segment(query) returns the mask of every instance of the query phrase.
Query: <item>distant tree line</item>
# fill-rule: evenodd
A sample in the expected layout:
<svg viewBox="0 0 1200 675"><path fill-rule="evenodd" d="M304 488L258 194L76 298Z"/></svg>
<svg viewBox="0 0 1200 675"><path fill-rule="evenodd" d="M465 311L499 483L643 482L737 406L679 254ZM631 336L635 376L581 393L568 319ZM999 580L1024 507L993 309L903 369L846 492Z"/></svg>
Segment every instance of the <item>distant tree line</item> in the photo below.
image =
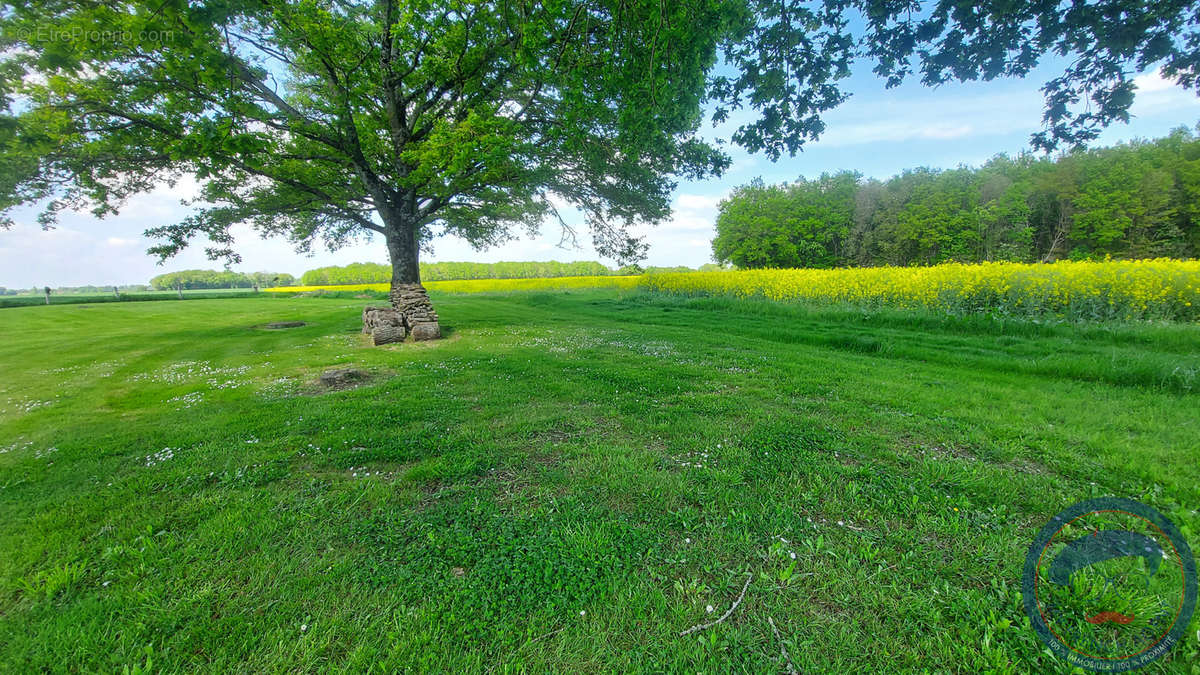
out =
<svg viewBox="0 0 1200 675"><path fill-rule="evenodd" d="M640 274L650 272L671 272L694 271L687 267L652 267L644 268L634 265L613 269L594 261L566 262L547 261L543 262L499 262L495 263L451 262L420 263L422 281L473 279L543 278L578 276L595 276ZM329 266L306 271L301 278L303 285L333 285L375 283L388 283L391 279L392 271L389 265L373 263L354 263L344 266Z"/></svg>
<svg viewBox="0 0 1200 675"><path fill-rule="evenodd" d="M695 271L688 267L642 267L634 265L613 269L598 262L585 261L565 263L551 262L510 262L488 263L455 262L421 263L422 279L428 281L463 279L512 278L535 278L577 276L631 275L647 273ZM119 292L134 292L154 290L212 290L238 288L293 286L299 283L292 274L265 272L244 273L210 270L183 270L155 276L148 284L118 285ZM327 266L305 272L299 282L308 285L329 285L390 282L391 276L390 265L373 263L354 263L344 266ZM85 295L112 292L114 286L51 287L54 295ZM44 287L15 289L0 287L0 295L44 294ZM704 265L701 269L717 268L717 265Z"/></svg>
<svg viewBox="0 0 1200 675"><path fill-rule="evenodd" d="M65 286L51 287L51 293L55 295L73 295L112 294L114 285L99 286L95 285L85 285L83 286ZM0 296L27 295L43 295L46 287L40 286L23 289L15 289L0 287ZM150 290L150 286L143 284L127 284L115 286L119 292L144 292Z"/></svg>
<svg viewBox="0 0 1200 675"><path fill-rule="evenodd" d="M386 283L391 281L391 266L375 263L352 263L344 266L328 266L306 271L300 276L301 284L310 286L325 285L374 283Z"/></svg>
<svg viewBox="0 0 1200 675"><path fill-rule="evenodd" d="M242 273L229 271L201 270L183 270L156 276L150 280L151 287L156 290L172 290L180 287L185 290L208 289L220 289L284 286L296 285L296 278L291 274L266 272Z"/></svg>
<svg viewBox="0 0 1200 675"><path fill-rule="evenodd" d="M1200 139L1187 129L1179 129L1164 138L1071 153L1054 158L997 156L979 168L961 167L953 170L913 169L883 181L846 171L780 185L766 185L759 180L738 188L720 206L713 248L715 260L745 268L778 267L900 266L1005 260L1023 262L1112 258L1129 259L1156 257L1193 258L1200 254Z"/></svg>

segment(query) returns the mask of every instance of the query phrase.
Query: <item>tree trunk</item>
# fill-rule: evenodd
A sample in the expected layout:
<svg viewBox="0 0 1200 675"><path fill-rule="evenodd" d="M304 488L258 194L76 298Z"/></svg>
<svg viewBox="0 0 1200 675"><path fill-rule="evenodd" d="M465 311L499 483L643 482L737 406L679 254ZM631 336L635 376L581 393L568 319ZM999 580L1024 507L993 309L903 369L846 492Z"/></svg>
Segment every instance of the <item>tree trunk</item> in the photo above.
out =
<svg viewBox="0 0 1200 675"><path fill-rule="evenodd" d="M386 241L392 268L391 289L389 295L392 305L404 315L405 327L415 340L424 340L440 338L441 334L438 318L426 291L420 282L419 251L416 223L396 211L385 212L381 209L381 214L387 226Z"/></svg>
<svg viewBox="0 0 1200 675"><path fill-rule="evenodd" d="M1054 262L1057 258L1055 254L1059 246L1063 244L1066 240L1070 229L1071 223L1067 210L1064 206L1060 204L1059 221L1052 235L1049 247L1042 259L1043 263Z"/></svg>
<svg viewBox="0 0 1200 675"><path fill-rule="evenodd" d="M415 228L402 223L397 228L389 227L386 239L392 270L392 278L391 282L393 290L399 285L420 284L419 253Z"/></svg>

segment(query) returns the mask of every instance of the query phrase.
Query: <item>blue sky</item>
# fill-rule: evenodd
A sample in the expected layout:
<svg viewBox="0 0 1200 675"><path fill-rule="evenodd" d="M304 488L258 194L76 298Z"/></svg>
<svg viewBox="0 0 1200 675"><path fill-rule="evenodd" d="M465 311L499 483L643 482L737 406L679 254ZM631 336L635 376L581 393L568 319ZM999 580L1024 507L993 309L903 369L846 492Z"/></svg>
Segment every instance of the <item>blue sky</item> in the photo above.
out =
<svg viewBox="0 0 1200 675"><path fill-rule="evenodd" d="M947 168L981 163L997 153L1015 154L1027 149L1029 136L1041 126L1042 99L1039 86L1060 71L1048 64L1024 79L947 85L933 90L912 82L889 91L864 68L846 82L853 97L826 117L826 134L795 157L785 157L773 164L765 156L734 152L732 168L720 179L680 183L675 195L673 219L655 228L643 230L651 247L644 264L697 266L711 261L711 242L717 204L732 188L759 177L771 183L846 168L880 179L916 166ZM186 184L134 198L118 215L101 221L86 213L64 214L57 229L44 232L36 225L32 208L15 213L17 226L0 234L0 286L23 288L38 286L144 283L155 274L182 268L220 268L203 256L202 242L162 266L144 252L151 242L141 235L146 228L179 220L190 211L178 201L191 193ZM1109 128L1098 143L1109 144L1128 139L1158 137L1179 126L1195 127L1200 118L1200 99L1150 73L1141 76L1131 124ZM311 255L299 255L282 239L262 240L247 228L234 231L244 260L235 270L300 273L313 267L361 261L387 262L382 240L363 241L333 253L319 248ZM479 253L459 239L439 239L427 261L468 260L603 260L582 239L583 249L560 249L558 227L547 222L540 237L513 242ZM712 135L728 134L728 128L705 132Z"/></svg>

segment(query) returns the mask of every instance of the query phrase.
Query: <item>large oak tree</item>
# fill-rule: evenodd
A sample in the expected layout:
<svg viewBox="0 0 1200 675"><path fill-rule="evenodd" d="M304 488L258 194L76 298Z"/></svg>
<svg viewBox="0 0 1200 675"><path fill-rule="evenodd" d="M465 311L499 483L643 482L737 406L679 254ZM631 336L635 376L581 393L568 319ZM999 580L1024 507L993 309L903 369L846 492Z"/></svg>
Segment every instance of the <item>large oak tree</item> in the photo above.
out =
<svg viewBox="0 0 1200 675"><path fill-rule="evenodd" d="M730 141L775 159L820 136L821 114L847 98L839 83L861 57L892 85L917 72L925 84L1026 75L1047 54L1066 57L1066 71L1046 84L1045 128L1032 138L1036 147L1086 143L1113 121L1127 120L1136 74L1155 67L1185 87L1197 87L1200 62L1197 4L1184 2L994 0L924 3L889 0L670 0L17 0L0 11L0 215L26 203L41 203L46 227L62 209L92 208L99 215L115 213L129 196L190 175L202 186L196 211L185 220L149 231L160 242L151 252L167 257L205 236L210 257L236 260L230 227L247 222L264 235L284 235L303 248L320 241L335 247L363 233L381 234L391 258L394 288L419 284L418 251L436 235L453 234L484 248L555 218L562 203L583 211L597 250L620 260L637 259L644 249L629 227L665 218L676 179L718 174L729 164L725 152L699 135L705 121L739 121Z"/></svg>

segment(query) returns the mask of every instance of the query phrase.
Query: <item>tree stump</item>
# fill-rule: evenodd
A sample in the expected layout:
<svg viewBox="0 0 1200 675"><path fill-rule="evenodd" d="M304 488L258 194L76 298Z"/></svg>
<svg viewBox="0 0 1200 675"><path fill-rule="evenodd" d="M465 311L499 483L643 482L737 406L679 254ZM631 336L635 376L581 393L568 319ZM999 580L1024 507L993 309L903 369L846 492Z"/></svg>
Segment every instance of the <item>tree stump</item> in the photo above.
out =
<svg viewBox="0 0 1200 675"><path fill-rule="evenodd" d="M407 334L407 329L404 315L393 307L366 306L363 310L362 316L363 322L362 333L372 335L374 345L380 345L403 341Z"/></svg>
<svg viewBox="0 0 1200 675"><path fill-rule="evenodd" d="M435 322L422 322L412 324L411 332L414 340L419 341L437 339L441 337L440 328L439 324Z"/></svg>
<svg viewBox="0 0 1200 675"><path fill-rule="evenodd" d="M375 346L399 342L403 342L406 336L406 330L403 326L391 325L383 325L375 328L372 333L372 339Z"/></svg>
<svg viewBox="0 0 1200 675"><path fill-rule="evenodd" d="M367 306L363 308L362 317L363 326L362 331L363 334L371 334L373 326L371 314L376 311L391 308L372 306Z"/></svg>

